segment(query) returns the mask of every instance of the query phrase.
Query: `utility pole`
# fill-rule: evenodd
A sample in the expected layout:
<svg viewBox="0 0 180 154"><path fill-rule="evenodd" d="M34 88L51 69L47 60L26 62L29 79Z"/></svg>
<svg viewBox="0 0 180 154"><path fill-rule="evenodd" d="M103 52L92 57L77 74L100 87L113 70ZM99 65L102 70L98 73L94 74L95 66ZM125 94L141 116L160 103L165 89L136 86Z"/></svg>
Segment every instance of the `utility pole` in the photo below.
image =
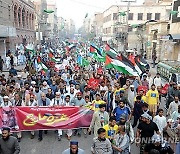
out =
<svg viewBox="0 0 180 154"><path fill-rule="evenodd" d="M124 43L124 50L125 52L128 48L128 37L129 23L128 21L129 15L130 1L126 1L128 2L127 7L127 11L126 24L126 30L124 31L126 31Z"/></svg>
<svg viewBox="0 0 180 154"><path fill-rule="evenodd" d="M128 4L127 5L127 9L126 22L125 33L124 46L124 53L128 48L128 34L129 24L128 20L129 16L129 10L131 1L132 2L136 2L136 0L120 0L123 2L127 2Z"/></svg>

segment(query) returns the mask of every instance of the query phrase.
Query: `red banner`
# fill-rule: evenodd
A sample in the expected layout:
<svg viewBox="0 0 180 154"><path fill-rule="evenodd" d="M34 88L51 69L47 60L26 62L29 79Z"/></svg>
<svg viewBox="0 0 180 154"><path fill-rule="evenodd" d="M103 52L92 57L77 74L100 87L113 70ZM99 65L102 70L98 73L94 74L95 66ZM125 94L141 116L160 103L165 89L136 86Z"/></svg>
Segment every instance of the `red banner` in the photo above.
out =
<svg viewBox="0 0 180 154"><path fill-rule="evenodd" d="M39 130L43 130L64 129L69 129L80 128L89 127L92 118L93 112L93 111L86 108L75 107L71 106L73 107L23 107L5 108L1 108L0 111L0 116L1 118L0 123L0 127L4 126L8 126L13 130L11 131L16 131L20 130L21 131Z"/></svg>

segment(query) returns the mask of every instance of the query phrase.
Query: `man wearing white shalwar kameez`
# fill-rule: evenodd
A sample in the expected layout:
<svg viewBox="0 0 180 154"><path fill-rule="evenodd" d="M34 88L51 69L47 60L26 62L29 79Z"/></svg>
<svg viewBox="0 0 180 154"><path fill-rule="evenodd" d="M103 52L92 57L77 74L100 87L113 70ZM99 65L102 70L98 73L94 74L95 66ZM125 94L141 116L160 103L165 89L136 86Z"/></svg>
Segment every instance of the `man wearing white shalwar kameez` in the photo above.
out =
<svg viewBox="0 0 180 154"><path fill-rule="evenodd" d="M10 62L11 58L8 56L6 56L6 66L8 70L10 67Z"/></svg>
<svg viewBox="0 0 180 154"><path fill-rule="evenodd" d="M136 94L135 90L134 89L134 85L130 85L130 88L128 90L128 100L132 107L134 108L134 101Z"/></svg>

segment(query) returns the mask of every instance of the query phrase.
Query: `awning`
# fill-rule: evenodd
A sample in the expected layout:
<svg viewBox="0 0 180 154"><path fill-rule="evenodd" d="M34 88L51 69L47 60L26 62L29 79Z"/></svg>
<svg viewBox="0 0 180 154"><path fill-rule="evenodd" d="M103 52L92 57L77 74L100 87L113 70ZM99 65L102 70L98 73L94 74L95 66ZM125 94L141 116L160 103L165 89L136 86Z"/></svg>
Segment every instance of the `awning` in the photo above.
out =
<svg viewBox="0 0 180 154"><path fill-rule="evenodd" d="M160 40L166 40L164 41L169 40L170 40L169 36L167 35L165 36L161 36Z"/></svg>
<svg viewBox="0 0 180 154"><path fill-rule="evenodd" d="M171 34L174 41L175 40L180 40L180 34Z"/></svg>
<svg viewBox="0 0 180 154"><path fill-rule="evenodd" d="M163 40L180 40L180 34L169 34L164 36L163 37L162 35L160 39Z"/></svg>

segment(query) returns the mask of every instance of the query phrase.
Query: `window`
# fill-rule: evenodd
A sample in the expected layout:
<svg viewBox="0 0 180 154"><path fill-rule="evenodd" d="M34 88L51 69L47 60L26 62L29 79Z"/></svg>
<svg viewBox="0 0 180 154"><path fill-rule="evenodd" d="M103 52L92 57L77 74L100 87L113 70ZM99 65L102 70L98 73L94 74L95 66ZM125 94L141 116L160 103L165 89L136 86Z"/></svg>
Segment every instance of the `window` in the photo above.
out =
<svg viewBox="0 0 180 154"><path fill-rule="evenodd" d="M113 13L113 20L117 20L117 13Z"/></svg>
<svg viewBox="0 0 180 154"><path fill-rule="evenodd" d="M23 7L22 14L22 25L24 29L25 27L25 9Z"/></svg>
<svg viewBox="0 0 180 154"><path fill-rule="evenodd" d="M133 20L133 13L129 13L128 20Z"/></svg>
<svg viewBox="0 0 180 154"><path fill-rule="evenodd" d="M155 20L160 20L160 13L155 13Z"/></svg>
<svg viewBox="0 0 180 154"><path fill-rule="evenodd" d="M152 18L152 13L147 13L147 20L151 20Z"/></svg>
<svg viewBox="0 0 180 154"><path fill-rule="evenodd" d="M113 28L113 33L117 33L117 28Z"/></svg>
<svg viewBox="0 0 180 154"><path fill-rule="evenodd" d="M143 20L143 13L138 13L138 20Z"/></svg>

